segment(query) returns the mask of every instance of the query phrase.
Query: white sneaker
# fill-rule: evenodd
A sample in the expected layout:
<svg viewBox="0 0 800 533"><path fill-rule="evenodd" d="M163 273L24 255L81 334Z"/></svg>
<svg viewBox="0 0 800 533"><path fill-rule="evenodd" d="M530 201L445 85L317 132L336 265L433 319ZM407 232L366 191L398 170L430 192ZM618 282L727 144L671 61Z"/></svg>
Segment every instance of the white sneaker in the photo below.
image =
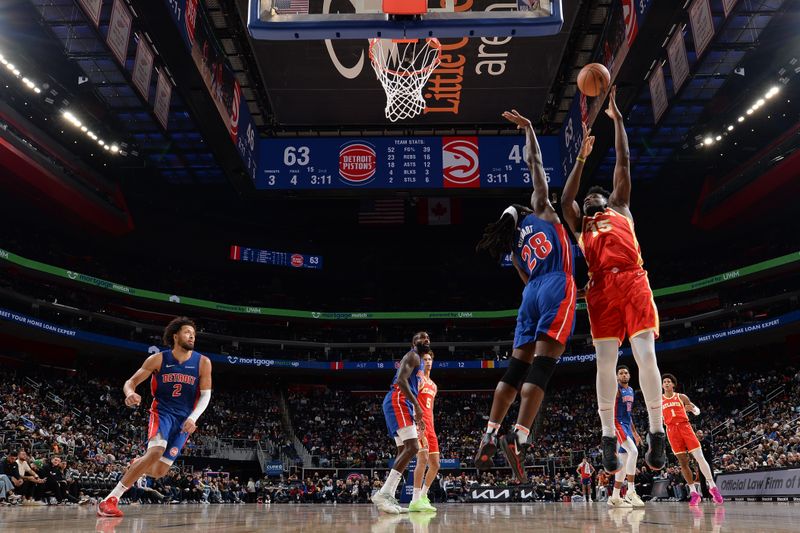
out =
<svg viewBox="0 0 800 533"><path fill-rule="evenodd" d="M615 497L613 496L609 498L607 503L609 507L618 508L631 508L634 506L629 502L620 497Z"/></svg>
<svg viewBox="0 0 800 533"><path fill-rule="evenodd" d="M410 512L408 508L406 507L402 507L396 498L392 497L391 498L394 504L398 509L401 514Z"/></svg>
<svg viewBox="0 0 800 533"><path fill-rule="evenodd" d="M371 497L371 501L375 504L380 511L390 514L400 514L400 507L396 504L396 500L393 497L379 491Z"/></svg>
<svg viewBox="0 0 800 533"><path fill-rule="evenodd" d="M635 508L645 507L645 504L636 492L628 491L623 499L625 501L631 504Z"/></svg>

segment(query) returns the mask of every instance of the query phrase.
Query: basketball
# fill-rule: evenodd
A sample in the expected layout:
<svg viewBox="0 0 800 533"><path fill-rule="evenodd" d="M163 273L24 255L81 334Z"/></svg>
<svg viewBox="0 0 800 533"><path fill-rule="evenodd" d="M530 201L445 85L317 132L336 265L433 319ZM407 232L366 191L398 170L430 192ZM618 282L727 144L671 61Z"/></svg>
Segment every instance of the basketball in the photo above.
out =
<svg viewBox="0 0 800 533"><path fill-rule="evenodd" d="M577 83L580 90L584 95L592 97L598 96L605 91L610 83L610 74L607 68L603 65L599 63L591 63L584 66L578 74Z"/></svg>

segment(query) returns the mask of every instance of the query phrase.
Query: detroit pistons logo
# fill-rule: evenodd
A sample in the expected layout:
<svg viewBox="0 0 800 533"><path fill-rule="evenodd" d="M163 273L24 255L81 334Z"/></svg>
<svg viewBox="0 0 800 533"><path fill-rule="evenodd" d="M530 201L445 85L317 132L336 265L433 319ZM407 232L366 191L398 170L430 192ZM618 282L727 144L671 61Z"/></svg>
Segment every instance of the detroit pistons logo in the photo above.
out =
<svg viewBox="0 0 800 533"><path fill-rule="evenodd" d="M303 256L299 254L293 254L291 257L291 266L298 268L303 266L304 262Z"/></svg>
<svg viewBox="0 0 800 533"><path fill-rule="evenodd" d="M342 146L339 155L339 173L344 183L348 185L357 186L367 185L375 176L377 169L377 158L374 146L368 143L357 141L358 142L349 143Z"/></svg>
<svg viewBox="0 0 800 533"><path fill-rule="evenodd" d="M177 456L180 450L176 447L172 447L170 450L170 455L175 456Z"/></svg>
<svg viewBox="0 0 800 533"><path fill-rule="evenodd" d="M231 106L230 123L229 131L232 141L236 142L238 135L238 126L240 111L241 89L238 80L234 80L233 97Z"/></svg>
<svg viewBox="0 0 800 533"><path fill-rule="evenodd" d="M478 188L480 184L479 153L477 137L443 137L443 172L445 188Z"/></svg>
<svg viewBox="0 0 800 533"><path fill-rule="evenodd" d="M186 4L185 19L185 26L189 40L191 45L193 45L195 40L195 29L198 5L198 0L187 0Z"/></svg>

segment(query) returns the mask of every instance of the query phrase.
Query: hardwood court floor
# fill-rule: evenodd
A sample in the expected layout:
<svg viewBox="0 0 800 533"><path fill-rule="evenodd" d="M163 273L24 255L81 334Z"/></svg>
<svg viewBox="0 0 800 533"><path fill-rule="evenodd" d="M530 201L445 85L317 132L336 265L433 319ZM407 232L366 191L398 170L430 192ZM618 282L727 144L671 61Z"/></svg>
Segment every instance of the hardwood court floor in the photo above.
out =
<svg viewBox="0 0 800 533"><path fill-rule="evenodd" d="M586 533L670 531L675 532L800 532L800 505L791 503L767 503L731 502L718 509L708 502L695 510L682 503L652 503L642 510L610 509L603 503L465 504L440 504L437 514L387 515L380 513L371 505L220 505L124 506L125 518L96 518L92 507L0 508L0 532L29 532L96 531L106 533L165 531L210 531L228 533L248 532L345 533L365 532L378 533L462 533L497 531L531 531L542 532L575 531Z"/></svg>

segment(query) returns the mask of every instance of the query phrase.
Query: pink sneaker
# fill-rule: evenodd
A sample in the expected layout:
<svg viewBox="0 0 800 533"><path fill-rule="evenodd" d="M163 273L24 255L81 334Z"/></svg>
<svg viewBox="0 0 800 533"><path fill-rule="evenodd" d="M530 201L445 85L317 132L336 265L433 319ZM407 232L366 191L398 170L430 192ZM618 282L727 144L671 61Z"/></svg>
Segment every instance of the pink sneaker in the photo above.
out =
<svg viewBox="0 0 800 533"><path fill-rule="evenodd" d="M697 492L692 492L691 495L689 505L692 507L697 507L701 503L702 499L701 495Z"/></svg>
<svg viewBox="0 0 800 533"><path fill-rule="evenodd" d="M720 505L724 503L724 499L720 492L718 487L716 487L709 489L709 491L713 498L714 503L718 505Z"/></svg>

